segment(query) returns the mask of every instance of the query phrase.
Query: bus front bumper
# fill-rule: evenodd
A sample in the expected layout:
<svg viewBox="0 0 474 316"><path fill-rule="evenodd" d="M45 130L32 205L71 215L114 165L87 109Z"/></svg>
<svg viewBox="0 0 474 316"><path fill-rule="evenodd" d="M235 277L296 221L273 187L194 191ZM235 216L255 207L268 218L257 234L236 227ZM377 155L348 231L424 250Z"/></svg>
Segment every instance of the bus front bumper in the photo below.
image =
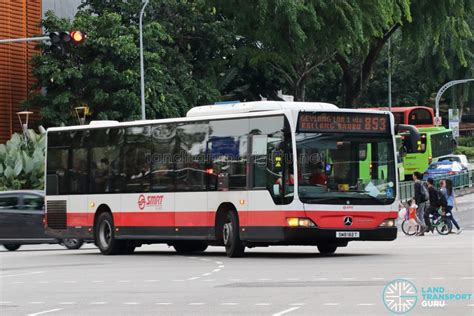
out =
<svg viewBox="0 0 474 316"><path fill-rule="evenodd" d="M332 243L345 245L350 241L391 241L396 239L397 235L397 227L380 227L372 229L324 229L316 227L304 228L306 227L246 227L244 235L241 232L241 239L250 243L274 245L315 245L323 243Z"/></svg>

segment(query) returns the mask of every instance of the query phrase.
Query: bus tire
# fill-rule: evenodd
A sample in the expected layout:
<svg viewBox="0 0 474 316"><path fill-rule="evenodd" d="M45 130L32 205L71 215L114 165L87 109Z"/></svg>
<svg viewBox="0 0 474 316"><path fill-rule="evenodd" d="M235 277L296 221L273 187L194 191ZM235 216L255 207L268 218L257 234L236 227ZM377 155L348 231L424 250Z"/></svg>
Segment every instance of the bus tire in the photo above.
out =
<svg viewBox="0 0 474 316"><path fill-rule="evenodd" d="M226 215L226 218L223 227L223 239L226 252L227 256L233 258L238 257L242 257L246 248L240 239L239 232L239 223L237 213L233 211L229 211Z"/></svg>
<svg viewBox="0 0 474 316"><path fill-rule="evenodd" d="M338 247L334 245L330 244L319 244L318 246L317 244L318 251L319 251L321 255L329 255L334 254Z"/></svg>
<svg viewBox="0 0 474 316"><path fill-rule="evenodd" d="M97 224L95 228L95 241L97 246L103 255L112 255L119 254L121 249L121 243L115 239L115 230L113 221L112 214L108 212L103 212L105 213L100 214L97 220Z"/></svg>
<svg viewBox="0 0 474 316"><path fill-rule="evenodd" d="M81 248L84 243L84 240L80 239L70 238L66 238L62 240L63 245L68 249L72 250L76 250Z"/></svg>
<svg viewBox="0 0 474 316"><path fill-rule="evenodd" d="M4 244L3 246L9 251L15 251L20 248L21 245L17 244Z"/></svg>
<svg viewBox="0 0 474 316"><path fill-rule="evenodd" d="M173 244L173 246L177 253L182 253L184 254L189 253L197 253L202 252L206 250L208 246L207 243L199 241L184 241L182 242L178 242Z"/></svg>

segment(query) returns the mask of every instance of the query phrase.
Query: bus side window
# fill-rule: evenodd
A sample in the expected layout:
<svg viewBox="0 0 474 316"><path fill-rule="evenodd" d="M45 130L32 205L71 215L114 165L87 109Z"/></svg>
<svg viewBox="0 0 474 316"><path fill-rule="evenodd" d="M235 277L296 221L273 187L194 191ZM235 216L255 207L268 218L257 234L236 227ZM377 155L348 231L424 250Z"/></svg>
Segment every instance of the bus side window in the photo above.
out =
<svg viewBox="0 0 474 316"><path fill-rule="evenodd" d="M151 145L150 126L137 126L135 127L127 127L125 135L125 143L122 156L123 170L122 174L125 181L124 187L124 192L130 193L141 192L149 192L150 188L150 184L151 166L150 162L151 152Z"/></svg>
<svg viewBox="0 0 474 316"><path fill-rule="evenodd" d="M46 178L48 190L48 194L52 195L65 194L69 194L69 174L68 170L69 148L66 144L70 143L68 140L69 132L52 132L48 134L47 172Z"/></svg>
<svg viewBox="0 0 474 316"><path fill-rule="evenodd" d="M174 169L175 163L174 158L176 151L176 141L175 143L176 128L175 124L170 123L168 124L161 124L153 126L151 131L153 148L150 160L152 170L151 181L151 190L154 192L170 192L175 190L175 185L174 181L175 175Z"/></svg>

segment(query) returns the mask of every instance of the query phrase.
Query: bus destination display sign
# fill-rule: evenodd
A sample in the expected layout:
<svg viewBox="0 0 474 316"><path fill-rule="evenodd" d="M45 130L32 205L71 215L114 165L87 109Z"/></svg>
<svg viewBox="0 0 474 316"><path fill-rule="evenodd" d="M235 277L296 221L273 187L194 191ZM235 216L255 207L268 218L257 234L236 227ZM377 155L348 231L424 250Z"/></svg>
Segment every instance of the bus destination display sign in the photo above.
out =
<svg viewBox="0 0 474 316"><path fill-rule="evenodd" d="M390 131L389 117L385 115L362 113L335 113L327 112L323 113L315 112L303 112L299 114L298 123L298 132L345 132L368 133L385 133Z"/></svg>

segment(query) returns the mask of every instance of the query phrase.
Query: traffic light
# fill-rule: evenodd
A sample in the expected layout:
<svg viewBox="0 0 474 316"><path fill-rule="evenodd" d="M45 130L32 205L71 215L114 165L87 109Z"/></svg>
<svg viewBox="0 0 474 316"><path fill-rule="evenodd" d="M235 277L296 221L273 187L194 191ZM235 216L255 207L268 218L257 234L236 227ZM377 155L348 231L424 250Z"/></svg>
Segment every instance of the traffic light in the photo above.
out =
<svg viewBox="0 0 474 316"><path fill-rule="evenodd" d="M70 44L78 45L82 43L85 39L85 34L80 31L77 30L69 32L64 31L60 32L53 32L49 34L50 40L50 49L51 53L59 56L63 56L67 55L67 50Z"/></svg>

